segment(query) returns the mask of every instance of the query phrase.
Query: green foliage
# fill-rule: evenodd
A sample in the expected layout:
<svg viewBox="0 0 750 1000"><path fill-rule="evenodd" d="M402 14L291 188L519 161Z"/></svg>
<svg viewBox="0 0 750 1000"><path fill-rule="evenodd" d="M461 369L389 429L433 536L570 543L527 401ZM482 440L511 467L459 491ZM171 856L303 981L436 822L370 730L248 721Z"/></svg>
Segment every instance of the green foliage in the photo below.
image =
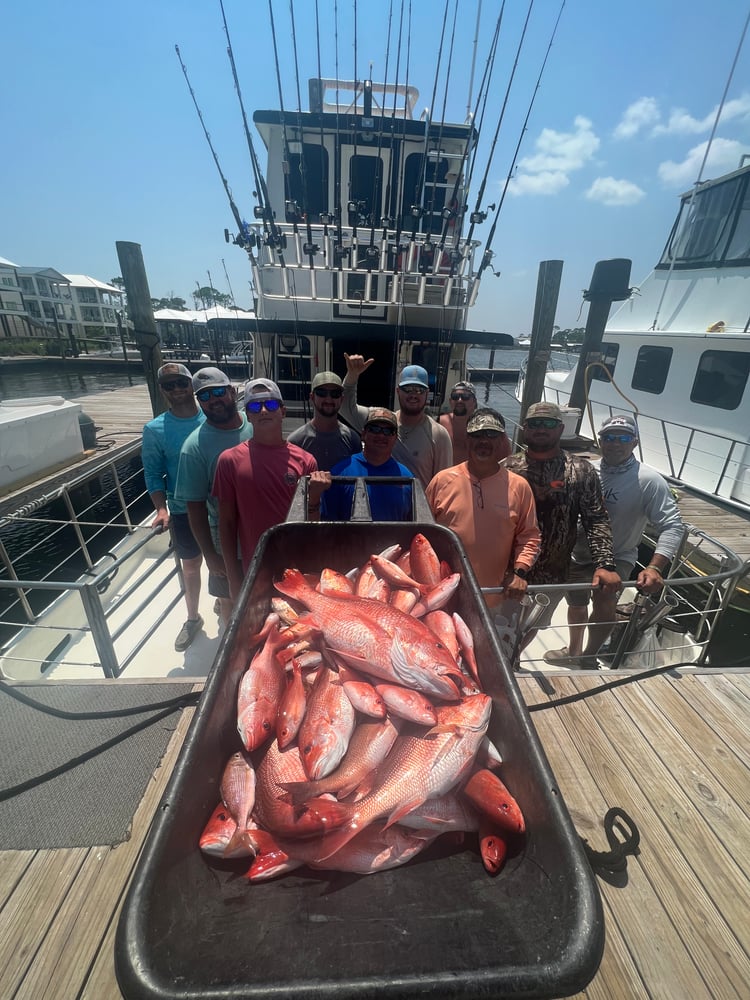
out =
<svg viewBox="0 0 750 1000"><path fill-rule="evenodd" d="M172 309L178 311L186 311L187 307L186 302L183 298L173 295L156 299L152 297L151 301L154 311L164 309Z"/></svg>
<svg viewBox="0 0 750 1000"><path fill-rule="evenodd" d="M585 328L581 327L577 328L568 328L562 329L555 327L553 331L552 343L565 347L569 346L582 344L585 332Z"/></svg>
<svg viewBox="0 0 750 1000"><path fill-rule="evenodd" d="M219 292L218 290L210 286L204 286L197 289L192 295L196 309L207 309L214 305L222 306L230 309L233 305L232 297L228 294Z"/></svg>
<svg viewBox="0 0 750 1000"><path fill-rule="evenodd" d="M59 356L61 349L61 341L56 338L46 340L44 339L1 338L0 343L0 356L7 357L26 355L45 356Z"/></svg>

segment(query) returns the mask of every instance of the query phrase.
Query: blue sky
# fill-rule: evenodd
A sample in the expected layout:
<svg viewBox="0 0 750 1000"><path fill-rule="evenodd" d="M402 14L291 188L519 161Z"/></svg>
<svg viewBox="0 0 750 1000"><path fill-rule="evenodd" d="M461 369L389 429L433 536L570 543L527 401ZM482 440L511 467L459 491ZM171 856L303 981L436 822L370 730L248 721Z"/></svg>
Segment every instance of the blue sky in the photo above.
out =
<svg viewBox="0 0 750 1000"><path fill-rule="evenodd" d="M66 5L39 0L35 3L6 5L3 15L3 142L0 157L0 254L21 265L46 266L107 280L120 272L115 246L118 239L141 243L152 295L189 297L198 283L233 292L239 306L251 303L245 253L224 242L223 229L235 226L173 48L178 43L222 166L243 216L252 216L252 174L228 60L218 0L132 0L125 6L82 0ZM564 260L557 324L562 327L584 325L587 307L580 302L597 259L631 257L633 285L642 280L659 257L678 207L678 195L695 181L748 13L747 0L714 0L709 6L692 0L567 0L522 141L514 179L501 211L493 246L499 278L486 271L470 326L522 336L530 332L539 261ZM557 0L536 0L488 177L484 206L497 201L506 180L560 4ZM267 0L224 0L246 109L279 107ZM750 147L750 39L745 39L703 179L734 169ZM431 104L443 0L413 0L409 81L420 89L419 109ZM472 208L504 97L528 3L508 0L471 200ZM464 120L477 8L476 0L459 0L447 111L448 120ZM357 71L361 78L371 61L374 80L384 79L389 2L357 3ZM302 107L307 109L307 78L317 75L314 0L294 0ZM297 109L297 97L288 0L274 0L285 109ZM353 2L338 0L339 77L354 74ZM319 0L323 76L335 76L334 0ZM501 0L483 0L475 94ZM399 3L394 3L389 79L394 76ZM432 117L443 109L443 74ZM480 239L489 233L490 220L475 232Z"/></svg>

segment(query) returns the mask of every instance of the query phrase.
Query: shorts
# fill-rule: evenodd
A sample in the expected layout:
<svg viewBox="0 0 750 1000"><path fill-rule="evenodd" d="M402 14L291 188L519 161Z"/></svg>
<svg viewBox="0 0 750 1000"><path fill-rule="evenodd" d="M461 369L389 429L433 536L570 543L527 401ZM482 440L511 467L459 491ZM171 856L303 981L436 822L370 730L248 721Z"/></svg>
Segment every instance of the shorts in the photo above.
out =
<svg viewBox="0 0 750 1000"><path fill-rule="evenodd" d="M210 596L229 599L231 595L230 594L228 579L226 576L221 576L213 574L209 572L208 581L208 592Z"/></svg>
<svg viewBox="0 0 750 1000"><path fill-rule="evenodd" d="M585 583L591 581L594 571L594 567L592 563L582 564L572 562L567 583ZM568 592L565 596L568 605L575 607L586 607L591 599L591 589L580 589ZM614 560L617 572L623 582L629 580L634 564L621 560Z"/></svg>
<svg viewBox="0 0 750 1000"><path fill-rule="evenodd" d="M170 517L170 529L175 551L180 559L193 559L201 555L201 549L191 531L187 513L172 513Z"/></svg>

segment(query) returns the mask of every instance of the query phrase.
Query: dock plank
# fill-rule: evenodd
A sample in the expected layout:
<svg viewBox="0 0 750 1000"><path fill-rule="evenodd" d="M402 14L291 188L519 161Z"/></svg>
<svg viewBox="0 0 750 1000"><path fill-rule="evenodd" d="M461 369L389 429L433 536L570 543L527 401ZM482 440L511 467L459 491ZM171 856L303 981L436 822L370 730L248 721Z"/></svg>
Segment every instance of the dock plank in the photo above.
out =
<svg viewBox="0 0 750 1000"><path fill-rule="evenodd" d="M649 978L662 975L664 962L672 967L661 988L673 987L686 968L679 963L680 950L697 966L710 996L741 996L750 978L750 959L737 935L747 936L736 924L743 921L737 899L747 900L747 881L711 826L702 816L702 806L683 788L682 775L675 775L666 764L670 754L656 751L664 740L675 750L679 737L671 735L669 722L658 720L658 712L650 713L648 733L642 710L631 715L629 700L631 686L610 691L583 704L589 715L588 724L583 726L581 716L566 705L560 713L567 727L574 727L579 741L584 734L591 756L590 767L597 780L605 780L626 811L633 817L641 832L641 853L638 860L668 915L681 945L668 936L670 956L660 953L660 967L650 970ZM636 687L658 702L661 685L671 683L667 677L655 677ZM685 996L696 996L696 985L685 985ZM739 836L747 840L750 825L745 822ZM683 677L679 683L690 683L690 677ZM651 910L645 928L650 931ZM695 732L696 742L704 734ZM587 682L574 681L578 688ZM620 766L612 765L616 756Z"/></svg>
<svg viewBox="0 0 750 1000"><path fill-rule="evenodd" d="M586 699L537 711L531 716L577 830L596 851L608 849L601 821L608 806L621 805L638 824L642 836L640 856L628 858L627 873L599 880L606 922L605 952L599 971L577 1000L632 1000L748 996L750 961L744 904L749 892L744 860L735 846L750 843L750 825L745 806L750 770L746 751L750 674L695 672L677 678L652 678ZM115 932L123 900L152 819L181 746L192 711L186 710L135 816L130 841L117 847L28 852L2 852L0 860L0 997L93 1000L120 996L114 970ZM548 679L546 696L532 677L517 678L527 704L540 704L602 684L599 676L554 675Z"/></svg>

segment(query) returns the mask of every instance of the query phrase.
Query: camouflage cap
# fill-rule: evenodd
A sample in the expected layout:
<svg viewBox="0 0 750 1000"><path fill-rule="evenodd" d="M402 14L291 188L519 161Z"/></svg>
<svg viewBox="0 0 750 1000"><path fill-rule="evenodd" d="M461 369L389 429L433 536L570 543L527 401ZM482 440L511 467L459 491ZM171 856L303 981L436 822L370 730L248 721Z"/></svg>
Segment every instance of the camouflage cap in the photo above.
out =
<svg viewBox="0 0 750 1000"><path fill-rule="evenodd" d="M473 384L468 381L459 381L452 387L451 392L460 391L468 392L469 393L476 398L476 390Z"/></svg>
<svg viewBox="0 0 750 1000"><path fill-rule="evenodd" d="M468 422L466 428L466 432L469 436L486 430L496 431L501 433L505 431L505 425L504 420L501 414L494 412L487 412L486 410L473 416Z"/></svg>
<svg viewBox="0 0 750 1000"><path fill-rule="evenodd" d="M557 404L542 401L533 404L528 408L525 419L526 422L531 418L552 418L562 423L563 419L561 408Z"/></svg>
<svg viewBox="0 0 750 1000"><path fill-rule="evenodd" d="M374 407L369 410L365 426L365 430L370 423L386 423L398 430L398 421L394 412L386 408L378 407Z"/></svg>

